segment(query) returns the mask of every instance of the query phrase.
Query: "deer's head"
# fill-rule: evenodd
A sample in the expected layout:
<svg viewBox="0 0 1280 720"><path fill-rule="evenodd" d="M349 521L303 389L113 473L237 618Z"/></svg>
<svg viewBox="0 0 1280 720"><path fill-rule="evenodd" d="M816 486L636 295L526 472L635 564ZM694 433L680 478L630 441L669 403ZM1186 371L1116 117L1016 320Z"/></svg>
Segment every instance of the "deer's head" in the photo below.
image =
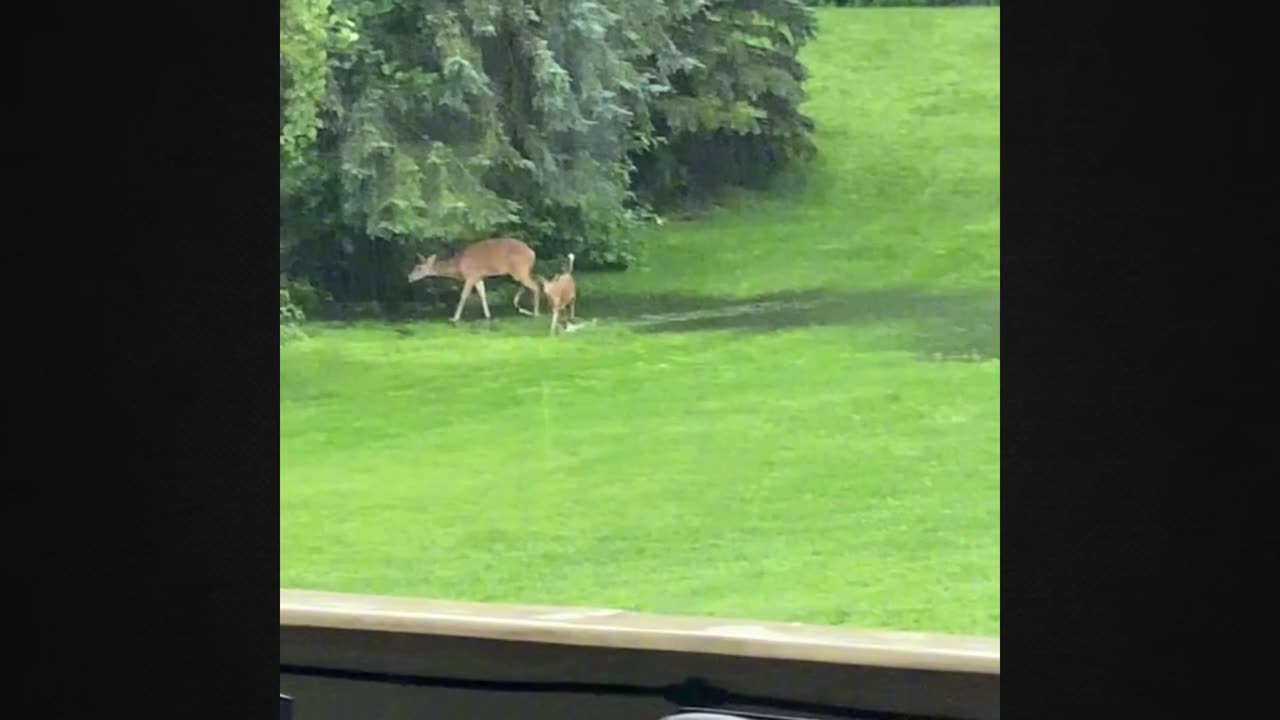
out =
<svg viewBox="0 0 1280 720"><path fill-rule="evenodd" d="M417 254L416 259L416 263L408 275L409 282L414 282L426 277L434 276L438 275L437 268L437 257L435 253L425 259L421 254Z"/></svg>

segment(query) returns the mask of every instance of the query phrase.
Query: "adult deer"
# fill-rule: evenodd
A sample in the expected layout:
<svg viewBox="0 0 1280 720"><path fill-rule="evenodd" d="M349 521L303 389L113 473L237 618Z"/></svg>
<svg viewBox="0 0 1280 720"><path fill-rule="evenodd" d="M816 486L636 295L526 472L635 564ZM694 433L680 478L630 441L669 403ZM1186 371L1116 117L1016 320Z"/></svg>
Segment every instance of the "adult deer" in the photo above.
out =
<svg viewBox="0 0 1280 720"><path fill-rule="evenodd" d="M537 317L539 308L539 289L533 280L531 274L536 258L535 252L524 242L510 238L493 238L473 243L453 258L439 259L435 253L425 258L418 253L417 263L407 277L411 283L427 277L446 277L462 281L463 287L460 300L451 321L457 322L474 287L478 290L486 320L491 318L485 291L484 278L508 275L522 285L513 299L513 304L520 313ZM534 308L532 313L519 306L519 299L526 287L534 293Z"/></svg>
<svg viewBox="0 0 1280 720"><path fill-rule="evenodd" d="M548 281L543 277L538 278L543 291L548 298L552 310L551 331L552 336L557 333L561 314L568 308L570 319L576 318L576 284L572 274L574 254L569 252L567 270Z"/></svg>

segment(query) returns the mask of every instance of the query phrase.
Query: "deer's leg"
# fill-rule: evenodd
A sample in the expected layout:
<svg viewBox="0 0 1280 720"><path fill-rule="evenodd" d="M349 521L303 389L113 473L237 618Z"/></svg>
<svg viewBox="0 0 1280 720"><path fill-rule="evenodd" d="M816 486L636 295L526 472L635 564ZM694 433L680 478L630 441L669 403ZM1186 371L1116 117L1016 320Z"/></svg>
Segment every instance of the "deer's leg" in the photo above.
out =
<svg viewBox="0 0 1280 720"><path fill-rule="evenodd" d="M464 287L462 291L461 297L454 314L452 318L452 322L458 322L465 304L475 284L475 281L469 279L464 281Z"/></svg>
<svg viewBox="0 0 1280 720"><path fill-rule="evenodd" d="M479 280L476 285L482 304L483 311L486 319L491 319L489 308L487 304L487 300L485 290L485 286L483 280Z"/></svg>
<svg viewBox="0 0 1280 720"><path fill-rule="evenodd" d="M550 334L553 336L557 334L557 326L559 317L559 313L557 309L553 305L552 312L552 317L550 329Z"/></svg>
<svg viewBox="0 0 1280 720"><path fill-rule="evenodd" d="M528 288L532 292L534 300L534 309L532 313L524 309L519 307L518 300L524 289L517 292L516 301L516 308L520 313L537 317L539 306L539 290L537 284L526 273L522 275L513 275L512 277L520 283L524 288Z"/></svg>

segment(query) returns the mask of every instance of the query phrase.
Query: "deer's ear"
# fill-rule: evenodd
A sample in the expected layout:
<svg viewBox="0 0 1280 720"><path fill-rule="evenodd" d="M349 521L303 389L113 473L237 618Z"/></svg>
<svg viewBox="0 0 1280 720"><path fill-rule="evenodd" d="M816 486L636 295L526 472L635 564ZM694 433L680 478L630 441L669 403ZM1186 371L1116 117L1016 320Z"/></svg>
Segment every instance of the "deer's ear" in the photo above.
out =
<svg viewBox="0 0 1280 720"><path fill-rule="evenodd" d="M426 257L425 259L419 252L417 255L416 253L416 260L420 263L422 263L426 261Z"/></svg>

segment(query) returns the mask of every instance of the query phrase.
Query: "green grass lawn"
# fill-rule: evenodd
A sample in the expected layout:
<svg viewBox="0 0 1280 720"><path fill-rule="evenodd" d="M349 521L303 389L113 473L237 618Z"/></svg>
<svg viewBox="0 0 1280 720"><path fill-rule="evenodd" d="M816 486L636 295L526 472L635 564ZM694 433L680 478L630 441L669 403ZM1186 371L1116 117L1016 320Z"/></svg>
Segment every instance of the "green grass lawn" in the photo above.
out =
<svg viewBox="0 0 1280 720"><path fill-rule="evenodd" d="M547 337L547 318L523 318L490 295L496 318L486 325L475 300L456 329L439 316L415 323L308 327L310 337L281 349L281 586L484 601L579 605L909 630L999 635L999 10L820 10L821 34L805 54L821 159L806 180L770 197L742 197L706 218L651 228L641 265L624 274L579 274L579 317L596 323L555 339Z"/></svg>

